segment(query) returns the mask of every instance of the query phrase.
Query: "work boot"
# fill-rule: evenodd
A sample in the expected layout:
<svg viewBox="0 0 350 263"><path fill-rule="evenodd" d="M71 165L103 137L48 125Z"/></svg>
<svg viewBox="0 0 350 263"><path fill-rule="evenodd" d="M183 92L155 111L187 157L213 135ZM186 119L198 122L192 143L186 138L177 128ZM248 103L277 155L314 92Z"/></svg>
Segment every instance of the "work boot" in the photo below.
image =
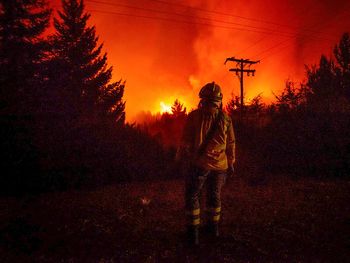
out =
<svg viewBox="0 0 350 263"><path fill-rule="evenodd" d="M187 240L190 245L195 245L195 246L199 245L199 226L189 226L187 229Z"/></svg>

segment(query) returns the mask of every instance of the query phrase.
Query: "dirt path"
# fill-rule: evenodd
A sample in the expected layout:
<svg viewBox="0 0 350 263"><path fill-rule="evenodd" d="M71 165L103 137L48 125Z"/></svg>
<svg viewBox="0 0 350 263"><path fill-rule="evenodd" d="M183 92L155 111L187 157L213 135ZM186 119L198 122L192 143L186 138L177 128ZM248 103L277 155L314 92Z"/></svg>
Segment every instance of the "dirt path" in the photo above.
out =
<svg viewBox="0 0 350 263"><path fill-rule="evenodd" d="M73 191L62 193L43 194L39 196L18 199L12 198L1 198L0 203L0 262L345 262L350 256L347 246L347 240L350 235L350 207L350 183L342 181L330 181L324 182L308 179L294 181L286 177L267 181L262 185L250 185L244 180L234 179L225 186L223 197L223 218L221 227L222 237L216 241L202 235L200 247L196 249L188 248L183 241L184 212L183 207L183 188L180 180L148 183L138 183L110 186L95 191Z"/></svg>

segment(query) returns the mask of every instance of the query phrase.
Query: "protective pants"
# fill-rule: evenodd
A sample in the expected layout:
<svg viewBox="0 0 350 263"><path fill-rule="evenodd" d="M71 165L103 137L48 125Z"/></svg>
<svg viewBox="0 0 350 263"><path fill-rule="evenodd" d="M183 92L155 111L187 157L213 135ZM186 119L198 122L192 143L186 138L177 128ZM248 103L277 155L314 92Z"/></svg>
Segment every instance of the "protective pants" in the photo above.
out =
<svg viewBox="0 0 350 263"><path fill-rule="evenodd" d="M221 211L221 191L222 187L225 183L226 171L222 171L206 170L196 167L190 168L190 170L188 175L186 179L185 200L187 219L187 225L196 227L200 225L200 201L201 191L205 183L206 185L207 194L206 199L206 204L208 219L208 224L218 224L220 219Z"/></svg>

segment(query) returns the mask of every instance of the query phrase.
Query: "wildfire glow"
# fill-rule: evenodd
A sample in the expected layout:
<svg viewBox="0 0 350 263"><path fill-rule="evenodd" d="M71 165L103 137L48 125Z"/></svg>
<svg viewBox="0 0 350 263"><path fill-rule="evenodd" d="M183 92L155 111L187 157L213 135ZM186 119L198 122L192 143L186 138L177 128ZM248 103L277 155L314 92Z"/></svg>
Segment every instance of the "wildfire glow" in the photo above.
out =
<svg viewBox="0 0 350 263"><path fill-rule="evenodd" d="M161 103L160 101L160 113L162 114L166 113L170 113L172 112L171 107L170 105L166 104L162 101Z"/></svg>
<svg viewBox="0 0 350 263"><path fill-rule="evenodd" d="M105 1L85 1L86 9L91 15L88 25L95 25L100 40L104 43L103 52L108 52L108 65L113 67L113 81L126 80L124 99L126 103L126 119L132 122L137 119L138 113L147 112L154 114L171 113L171 107L176 99L183 103L188 112L198 105L198 93L201 87L209 82L214 81L221 86L224 96L223 105L231 98L231 94L240 96L240 84L236 75L229 71L235 64L230 62L224 65L226 57L233 57L262 61L251 68L256 70L255 76L245 76L244 81L245 102L261 93L264 102L275 101L275 96L284 88L287 77L297 82L305 77L304 64L310 65L318 62L321 54L329 51L337 42L342 34L350 29L350 20L346 19L350 9L350 0L326 1L309 0L305 1L280 1L276 0L266 1L255 0L247 1L213 0L201 1L195 0L181 1L177 0L159 1L140 0L136 1ZM319 24L322 29L310 34L313 24ZM51 0L52 5L61 6L61 0ZM122 8L119 2L127 4L136 8ZM307 15L302 11L308 6L312 6ZM220 15L220 13L233 15L233 17ZM176 15L181 13L181 18Z"/></svg>

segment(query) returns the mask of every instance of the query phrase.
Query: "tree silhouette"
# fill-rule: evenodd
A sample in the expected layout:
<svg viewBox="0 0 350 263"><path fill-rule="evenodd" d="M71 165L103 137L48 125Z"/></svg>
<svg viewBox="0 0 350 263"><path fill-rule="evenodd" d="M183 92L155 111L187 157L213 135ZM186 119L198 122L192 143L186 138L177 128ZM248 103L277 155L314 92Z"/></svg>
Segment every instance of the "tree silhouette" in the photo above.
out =
<svg viewBox="0 0 350 263"><path fill-rule="evenodd" d="M0 3L0 95L0 112L7 114L27 114L34 111L37 106L40 85L38 85L40 74L40 65L44 56L44 51L45 43L40 37L49 24L51 10L48 9L44 0L16 0L6 1L2 0Z"/></svg>
<svg viewBox="0 0 350 263"><path fill-rule="evenodd" d="M295 83L290 80L286 80L286 84L284 89L280 95L275 95L275 96L277 100L276 106L277 106L280 112L285 112L298 110L300 106L306 102L306 92L305 88L302 84L299 88L295 87Z"/></svg>
<svg viewBox="0 0 350 263"><path fill-rule="evenodd" d="M315 110L324 112L343 111L348 111L350 98L350 38L349 33L345 33L333 50L335 60L331 58L329 60L326 56L322 55L318 65L313 65L310 67L306 66L307 80L306 86L310 89L310 94L308 94L308 102Z"/></svg>
<svg viewBox="0 0 350 263"><path fill-rule="evenodd" d="M51 12L47 7L46 2L42 0L0 0L0 138L1 136L0 146L2 157L0 161L0 183L1 191L20 191L24 185L30 185L35 179L26 175L33 174L38 175L37 167L37 159L38 153L34 140L34 131L33 127L36 122L40 103L41 85L40 86L42 76L41 72L42 64L45 54L46 43L41 38L42 34L48 26Z"/></svg>
<svg viewBox="0 0 350 263"><path fill-rule="evenodd" d="M234 96L232 93L232 97L228 102L225 108L225 109L231 118L235 116L239 113L241 107L240 98L239 96Z"/></svg>
<svg viewBox="0 0 350 263"><path fill-rule="evenodd" d="M52 58L49 73L52 85L49 85L57 89L53 92L55 98L59 97L59 105L56 105L61 111L72 116L87 120L98 120L110 118L119 124L123 124L125 119L125 102L122 101L125 83L121 81L111 83L112 71L112 67L107 67L107 53L101 54L103 44L98 44L98 37L94 26L90 27L86 24L91 15L84 11L84 5L83 1L73 0L62 0L63 11L58 13L60 19L54 19L54 26L57 32L51 37L52 49Z"/></svg>
<svg viewBox="0 0 350 263"><path fill-rule="evenodd" d="M350 99L350 38L349 33L345 33L342 37L339 43L335 46L334 50L334 54L338 65L339 65L337 72L338 78L342 79L341 80L340 83L342 91L341 93L345 96L346 96L349 101Z"/></svg>
<svg viewBox="0 0 350 263"><path fill-rule="evenodd" d="M335 98L339 96L339 79L336 77L334 60L328 59L322 54L318 67L314 65L306 68L307 70L307 85L311 92L310 94L309 101L312 105L317 111L330 112L332 104Z"/></svg>
<svg viewBox="0 0 350 263"><path fill-rule="evenodd" d="M186 107L184 107L184 106L177 98L174 102L174 103L171 108L172 113L174 116L175 117L185 116L186 114Z"/></svg>
<svg viewBox="0 0 350 263"><path fill-rule="evenodd" d="M262 97L261 94L259 94L253 98L249 103L248 108L247 106L247 111L256 115L260 115L258 114L262 113L266 106L262 101Z"/></svg>

